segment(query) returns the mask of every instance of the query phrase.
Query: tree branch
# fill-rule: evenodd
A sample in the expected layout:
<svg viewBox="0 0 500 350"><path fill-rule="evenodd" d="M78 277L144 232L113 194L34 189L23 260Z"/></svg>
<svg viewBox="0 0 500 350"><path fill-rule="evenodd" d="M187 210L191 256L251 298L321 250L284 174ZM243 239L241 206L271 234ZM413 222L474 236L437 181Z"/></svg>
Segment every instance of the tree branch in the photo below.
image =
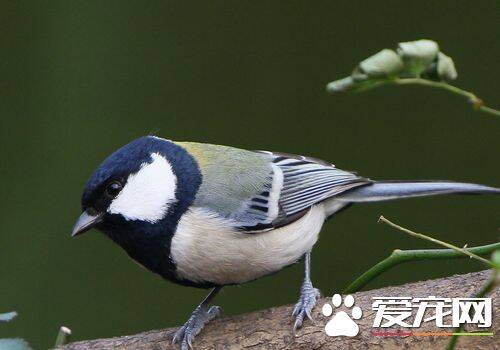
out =
<svg viewBox="0 0 500 350"><path fill-rule="evenodd" d="M395 297L399 296L422 297L434 296L439 297L467 297L473 294L477 294L489 279L491 270L473 273L379 289L354 294L356 303L363 311L363 317L357 322L361 332L355 337L328 337L323 330L328 319L321 314L321 307L331 299L323 298L319 300L313 314L316 323L305 322L304 327L298 331L295 338L292 334L292 305L287 305L236 316L227 316L209 323L194 341L194 348L199 350L218 349L337 349L341 348L362 349L383 347L389 349L402 347L411 349L432 348L445 348L451 337L443 336L425 336L383 337L371 335L375 312L371 310L372 297ZM162 330L155 330L123 337L76 342L60 348L66 350L100 350L105 349L136 350L179 349L170 343L176 327ZM495 341L491 336L477 336L475 337L459 337L458 348L491 349ZM500 305L493 300L493 326L489 329L479 329L483 332L500 333ZM420 332L452 332L452 328L439 328L431 321L423 323L422 327L413 330ZM499 288L495 287L488 296L498 298ZM465 331L472 331L472 327L465 327ZM335 291L324 291L330 296ZM404 327L405 331L412 330ZM396 330L391 328L386 330Z"/></svg>

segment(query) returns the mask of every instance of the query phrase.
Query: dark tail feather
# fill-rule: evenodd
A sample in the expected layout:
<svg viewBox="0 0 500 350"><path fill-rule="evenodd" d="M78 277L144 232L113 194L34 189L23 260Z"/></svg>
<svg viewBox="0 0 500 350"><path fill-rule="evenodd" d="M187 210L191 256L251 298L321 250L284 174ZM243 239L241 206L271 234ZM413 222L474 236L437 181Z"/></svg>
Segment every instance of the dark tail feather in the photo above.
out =
<svg viewBox="0 0 500 350"><path fill-rule="evenodd" d="M389 200L401 198L406 198L447 194L500 194L500 189L477 184L452 182L448 181L381 181L345 192L335 199L352 203L361 202L371 202Z"/></svg>

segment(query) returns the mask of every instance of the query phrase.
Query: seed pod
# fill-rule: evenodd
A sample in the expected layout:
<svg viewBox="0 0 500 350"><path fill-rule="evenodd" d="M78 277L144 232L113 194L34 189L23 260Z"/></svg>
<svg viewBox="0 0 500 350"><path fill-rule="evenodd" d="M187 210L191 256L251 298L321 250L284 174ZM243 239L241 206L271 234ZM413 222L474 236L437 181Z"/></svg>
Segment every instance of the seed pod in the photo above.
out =
<svg viewBox="0 0 500 350"><path fill-rule="evenodd" d="M354 87L355 83L352 77L348 77L328 83L326 88L327 92L332 94L344 92L348 91Z"/></svg>
<svg viewBox="0 0 500 350"><path fill-rule="evenodd" d="M398 75L404 68L403 60L392 50L388 49L384 49L360 62L357 68L352 75L355 80L357 76L362 76L363 74L370 78L383 78Z"/></svg>
<svg viewBox="0 0 500 350"><path fill-rule="evenodd" d="M437 73L440 78L444 80L449 80L447 81L455 80L457 77L457 72L453 61L452 58L446 55L441 52L438 53L437 64Z"/></svg>
<svg viewBox="0 0 500 350"><path fill-rule="evenodd" d="M439 51L439 47L437 43L431 40L422 39L416 41L399 43L397 50L398 53L404 61L407 71L414 75L419 76L435 59Z"/></svg>

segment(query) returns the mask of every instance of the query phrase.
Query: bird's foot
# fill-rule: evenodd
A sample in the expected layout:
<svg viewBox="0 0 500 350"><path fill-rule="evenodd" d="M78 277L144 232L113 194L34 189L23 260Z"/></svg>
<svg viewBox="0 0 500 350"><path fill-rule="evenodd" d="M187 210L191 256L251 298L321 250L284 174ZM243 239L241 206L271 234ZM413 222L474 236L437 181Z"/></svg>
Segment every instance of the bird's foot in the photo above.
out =
<svg viewBox="0 0 500 350"><path fill-rule="evenodd" d="M301 288L301 294L299 300L296 304L292 313L295 318L295 324L294 322L293 332L295 333L296 330L301 327L305 318L306 317L312 321L314 321L312 317L311 313L316 303L317 298L321 295L319 290L313 287L312 283L309 281L305 281Z"/></svg>
<svg viewBox="0 0 500 350"><path fill-rule="evenodd" d="M220 314L221 310L220 306L210 306L200 305L195 309L190 317L187 321L175 334L172 341L173 343L180 342L181 350L188 350L192 348L192 343L195 337L203 328L209 321L213 319Z"/></svg>

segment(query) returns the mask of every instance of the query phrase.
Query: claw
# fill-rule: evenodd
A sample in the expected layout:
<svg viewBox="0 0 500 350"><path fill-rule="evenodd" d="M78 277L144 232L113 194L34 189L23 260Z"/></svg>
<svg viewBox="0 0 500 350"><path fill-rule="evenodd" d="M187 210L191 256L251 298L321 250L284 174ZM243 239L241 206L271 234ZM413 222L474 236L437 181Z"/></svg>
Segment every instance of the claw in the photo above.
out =
<svg viewBox="0 0 500 350"><path fill-rule="evenodd" d="M192 349L192 337L189 337L187 340L187 345L189 349ZM182 350L184 350L183 348Z"/></svg>
<svg viewBox="0 0 500 350"><path fill-rule="evenodd" d="M213 306L208 309L205 307L199 307L194 310L191 316L188 320L175 334L172 340L172 343L176 343L180 341L181 350L187 350L192 349L192 343L196 335L202 330L206 323L210 321L220 314L221 308L217 306Z"/></svg>
<svg viewBox="0 0 500 350"><path fill-rule="evenodd" d="M184 326L183 326L178 329L180 330L177 330L172 339L172 344L178 343L179 339L183 338L184 334Z"/></svg>
<svg viewBox="0 0 500 350"><path fill-rule="evenodd" d="M302 304L300 300L295 306L292 312L292 316L297 316L302 306Z"/></svg>
<svg viewBox="0 0 500 350"><path fill-rule="evenodd" d="M294 335L297 330L297 329L301 327L303 322L303 318L302 315L298 315L300 316L297 316L296 320L295 320L293 329Z"/></svg>
<svg viewBox="0 0 500 350"><path fill-rule="evenodd" d="M210 318L209 320L213 319L221 313L222 309L220 306L211 306L207 313L209 314Z"/></svg>
<svg viewBox="0 0 500 350"><path fill-rule="evenodd" d="M297 329L301 328L305 317L314 322L312 315L312 311L316 303L317 298L319 298L320 294L319 290L313 287L311 281L306 281L303 285L301 289L301 295L298 302L296 304L292 313L292 316L296 317L294 324L293 331L294 336Z"/></svg>

